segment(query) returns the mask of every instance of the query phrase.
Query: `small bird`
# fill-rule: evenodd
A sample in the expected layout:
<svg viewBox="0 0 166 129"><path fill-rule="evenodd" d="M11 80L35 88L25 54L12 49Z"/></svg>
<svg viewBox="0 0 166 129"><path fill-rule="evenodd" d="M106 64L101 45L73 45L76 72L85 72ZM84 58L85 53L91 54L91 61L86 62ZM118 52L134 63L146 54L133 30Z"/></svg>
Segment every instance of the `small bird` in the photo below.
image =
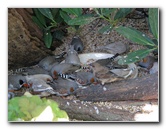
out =
<svg viewBox="0 0 166 129"><path fill-rule="evenodd" d="M62 63L60 64L54 65L51 70L50 73L53 78L53 79L57 79L60 74L65 74L72 73L81 68L81 66L80 65L76 65L68 63Z"/></svg>
<svg viewBox="0 0 166 129"><path fill-rule="evenodd" d="M26 85L26 80L25 76L21 75L22 74L19 74L15 75L8 75L8 90L19 90L22 86Z"/></svg>
<svg viewBox="0 0 166 129"><path fill-rule="evenodd" d="M109 69L105 66L100 64L100 63L95 62L90 64L90 68L91 68L95 76L96 76L97 73L104 74L108 73L109 71Z"/></svg>
<svg viewBox="0 0 166 129"><path fill-rule="evenodd" d="M128 68L114 69L110 69L107 67L100 64L96 62L95 62L90 65L95 76L102 84L103 86L106 83L114 82L119 80L123 80L130 77L131 78L133 78L137 77L138 73L138 70L135 64L130 64L129 63Z"/></svg>
<svg viewBox="0 0 166 129"><path fill-rule="evenodd" d="M97 79L94 75L93 73L89 72L79 71L81 72L77 72L75 73L76 75L76 81L83 86L86 85L92 84L93 83L97 83Z"/></svg>
<svg viewBox="0 0 166 129"><path fill-rule="evenodd" d="M25 76L27 82L30 80L35 78L36 79L41 79L45 81L46 82L52 82L53 80L51 76L46 74L37 74L33 75L29 75Z"/></svg>
<svg viewBox="0 0 166 129"><path fill-rule="evenodd" d="M53 81L52 77L50 75L42 74L37 74L35 75L30 75L26 76L26 80L29 85L30 85L34 92L40 92L50 90L52 90L52 87L49 86L51 85L47 84Z"/></svg>
<svg viewBox="0 0 166 129"><path fill-rule="evenodd" d="M76 65L81 65L80 59L79 59L77 51L74 50L74 46L71 46L70 44L68 51L67 50L67 55L65 59L65 63L70 63Z"/></svg>
<svg viewBox="0 0 166 129"><path fill-rule="evenodd" d="M113 66L115 65L115 61L114 61L116 58L117 57L120 55L117 53L115 55L110 58L102 59L100 59L94 62L97 63L103 66L109 66L111 68L110 66L114 67Z"/></svg>
<svg viewBox="0 0 166 129"><path fill-rule="evenodd" d="M95 62L90 65L94 75L95 75L95 76L101 83L103 85L106 83L112 82L117 80L117 77L115 77L111 74L110 73L109 67L108 69L107 67L100 65L102 64L100 64L96 62Z"/></svg>
<svg viewBox="0 0 166 129"><path fill-rule="evenodd" d="M137 77L138 73L138 69L135 64L132 63L128 65L128 68L123 69L125 68L117 69L115 69L109 70L116 75L125 79L128 78L133 78L133 79Z"/></svg>
<svg viewBox="0 0 166 129"><path fill-rule="evenodd" d="M53 57L55 56L48 56L46 57L39 62L38 65L39 66L45 70L49 71L52 67L54 64L59 64L59 62L56 62L55 58Z"/></svg>
<svg viewBox="0 0 166 129"><path fill-rule="evenodd" d="M78 36L74 36L72 39L71 43L70 44L75 48L73 49L79 53L82 52L84 48L83 43L79 37Z"/></svg>
<svg viewBox="0 0 166 129"><path fill-rule="evenodd" d="M101 46L98 48L97 49L101 50L105 50L110 53L112 54L116 54L117 53L121 54L127 51L128 47L127 45L121 42L114 42L116 43L112 43L105 46Z"/></svg>
<svg viewBox="0 0 166 129"><path fill-rule="evenodd" d="M48 74L49 76L49 72L42 68L37 65L33 66L29 67L23 69L25 70L21 73L24 75L29 75L42 74Z"/></svg>
<svg viewBox="0 0 166 129"><path fill-rule="evenodd" d="M39 66L45 70L48 71L50 71L53 65L58 64L64 59L63 56L67 53L65 52L61 53L63 54L52 56L48 56L41 60L38 64L38 66Z"/></svg>
<svg viewBox="0 0 166 129"><path fill-rule="evenodd" d="M51 87L57 92L58 92L58 96L67 96L73 94L74 94L75 91L78 87L79 89L79 86L76 82L69 80L61 78L56 79L58 80L54 80L54 83L51 83Z"/></svg>
<svg viewBox="0 0 166 129"><path fill-rule="evenodd" d="M148 56L144 58L137 64L140 66L144 68L147 68L149 70L151 68L152 68L154 62L156 61L154 57L150 56Z"/></svg>
<svg viewBox="0 0 166 129"><path fill-rule="evenodd" d="M76 82L81 86L89 85L93 83L95 83L93 84L97 83L97 80L93 73L89 72L81 71L77 71L79 72L75 72L71 74L61 74L60 76L63 78L72 80Z"/></svg>
<svg viewBox="0 0 166 129"><path fill-rule="evenodd" d="M42 97L45 96L54 95L61 96L58 91L57 93L51 86L51 84L53 84L54 83L52 77L48 75L40 74L36 75L32 75L26 76L26 79L28 84L35 94L37 93L38 95Z"/></svg>

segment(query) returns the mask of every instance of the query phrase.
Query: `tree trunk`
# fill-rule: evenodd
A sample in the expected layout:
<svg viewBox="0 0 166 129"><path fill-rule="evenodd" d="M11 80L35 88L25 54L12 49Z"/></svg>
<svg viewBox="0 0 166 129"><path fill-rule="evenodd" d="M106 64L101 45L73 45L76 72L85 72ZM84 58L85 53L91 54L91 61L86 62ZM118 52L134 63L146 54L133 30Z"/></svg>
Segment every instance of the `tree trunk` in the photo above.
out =
<svg viewBox="0 0 166 129"><path fill-rule="evenodd" d="M138 114L142 114L142 115L151 113L152 112L156 112L156 110L152 110L152 108L145 109L143 108L147 105L150 107L152 107L158 105L158 102L153 100L154 101L117 101L105 102L105 104L102 102L93 103L89 101L88 102L77 100L72 100L60 98L60 97L53 96L49 98L52 99L58 103L59 103L60 110L61 109L67 112L68 115L71 120L88 121L135 121L139 118L136 119L136 115ZM148 120L148 121L152 121L150 120L155 118L151 118L151 115L150 114Z"/></svg>
<svg viewBox="0 0 166 129"><path fill-rule="evenodd" d="M52 54L51 50L47 49L44 44L42 38L42 32L38 26L32 21L32 9L13 8L9 8L8 11L8 66L9 70L12 69L18 69L16 68L31 66L35 64L47 55Z"/></svg>

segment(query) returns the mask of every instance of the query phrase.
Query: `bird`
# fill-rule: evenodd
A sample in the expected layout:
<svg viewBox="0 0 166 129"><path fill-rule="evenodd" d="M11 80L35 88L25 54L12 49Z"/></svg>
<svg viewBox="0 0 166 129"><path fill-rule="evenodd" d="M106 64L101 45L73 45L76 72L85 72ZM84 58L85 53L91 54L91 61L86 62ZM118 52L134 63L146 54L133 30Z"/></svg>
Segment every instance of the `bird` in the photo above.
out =
<svg viewBox="0 0 166 129"><path fill-rule="evenodd" d="M80 65L76 65L69 63L62 63L60 64L55 65L51 68L50 75L54 78L52 79L57 79L60 74L65 74L72 73L81 68L81 66Z"/></svg>
<svg viewBox="0 0 166 129"><path fill-rule="evenodd" d="M23 86L25 85L26 87L26 80L25 76L21 75L22 74L18 74L16 75L8 75L8 90L18 90Z"/></svg>
<svg viewBox="0 0 166 129"><path fill-rule="evenodd" d="M119 55L119 53L116 53L116 54L109 58L104 59L100 59L94 62L97 63L103 66L109 66L111 68L110 66L114 66L115 64L115 60ZM93 64L93 63L92 62L92 64Z"/></svg>
<svg viewBox="0 0 166 129"><path fill-rule="evenodd" d="M23 75L29 75L42 74L48 74L49 76L49 72L42 68L37 65L33 66L32 66L24 68L24 71L20 73Z"/></svg>
<svg viewBox="0 0 166 129"><path fill-rule="evenodd" d="M111 68L104 66L106 65L102 65L102 63L98 63L97 61L95 62L94 62L91 64L90 65L94 75L95 75L95 76L101 83L103 85L106 83L114 82L116 81L123 80L129 78L136 78L138 74L138 70L135 64L129 64L127 68L126 65L124 68L123 65L121 69L120 67L118 68L113 68L109 69Z"/></svg>
<svg viewBox="0 0 166 129"><path fill-rule="evenodd" d="M45 70L47 71L51 71L49 70L51 69L53 65L58 64L64 59L63 57L66 53L67 52L62 52L60 55L48 56L43 59L40 61L39 60L38 66L39 66Z"/></svg>
<svg viewBox="0 0 166 129"><path fill-rule="evenodd" d="M39 66L45 70L48 71L51 69L54 64L59 64L59 62L56 62L55 58L53 57L55 56L48 56L46 57L39 62L38 65Z"/></svg>
<svg viewBox="0 0 166 129"><path fill-rule="evenodd" d="M125 44L121 42L114 42L116 43L112 43L105 46L101 46L98 48L96 49L101 50L105 50L110 53L112 54L116 54L117 53L121 54L127 51L128 50L128 46Z"/></svg>
<svg viewBox="0 0 166 129"><path fill-rule="evenodd" d="M74 50L74 46L71 46L70 44L68 51L67 49L67 54L65 58L65 63L70 63L76 65L81 65L80 59L79 59L77 51Z"/></svg>
<svg viewBox="0 0 166 129"><path fill-rule="evenodd" d="M94 84L97 83L97 79L94 75L94 74L90 72L78 71L80 72L76 72L76 81L83 86L86 85L88 85L94 83Z"/></svg>
<svg viewBox="0 0 166 129"><path fill-rule="evenodd" d="M53 93L53 88L48 84L51 83L53 81L52 77L50 75L42 74L38 74L34 75L28 75L25 77L28 84L32 89L34 92L37 92L50 91L48 92L52 91Z"/></svg>
<svg viewBox="0 0 166 129"><path fill-rule="evenodd" d="M25 76L27 82L32 79L37 78L35 79L39 79L39 78L45 81L46 82L52 82L53 80L51 76L46 74L36 74L34 75L29 75Z"/></svg>
<svg viewBox="0 0 166 129"><path fill-rule="evenodd" d="M78 37L80 36L74 36L72 39L72 40L70 44L73 46L74 50L78 52L78 53L82 52L84 48L82 40Z"/></svg>
<svg viewBox="0 0 166 129"><path fill-rule="evenodd" d="M144 68L147 68L149 70L151 68L152 68L154 61L155 63L155 58L151 56L148 56L144 58L137 64L140 66Z"/></svg>
<svg viewBox="0 0 166 129"><path fill-rule="evenodd" d="M67 96L73 94L75 93L73 92L77 91L75 90L79 88L79 86L76 82L69 80L61 78L57 78L59 79L53 81L53 83L51 83L51 87L57 92L59 93L56 95L61 96Z"/></svg>
<svg viewBox="0 0 166 129"><path fill-rule="evenodd" d="M79 72L75 72L71 74L60 74L60 75L62 78L72 80L76 82L81 86L84 86L89 85L93 83L94 84L98 83L97 79L94 75L93 73L89 72L81 71L77 71Z"/></svg>
<svg viewBox="0 0 166 129"><path fill-rule="evenodd" d="M138 69L135 64L131 63L132 64L128 64L128 67L124 69L125 68L117 69L119 68L110 70L110 72L114 73L116 75L125 79L128 78L133 78L133 79L137 77L138 73Z"/></svg>

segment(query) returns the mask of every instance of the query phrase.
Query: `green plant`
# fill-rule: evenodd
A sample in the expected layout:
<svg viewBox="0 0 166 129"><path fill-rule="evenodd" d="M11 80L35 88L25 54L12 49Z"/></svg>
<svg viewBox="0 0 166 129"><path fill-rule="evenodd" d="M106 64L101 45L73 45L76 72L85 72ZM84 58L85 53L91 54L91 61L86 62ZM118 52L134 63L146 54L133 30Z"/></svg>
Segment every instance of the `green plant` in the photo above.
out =
<svg viewBox="0 0 166 129"><path fill-rule="evenodd" d="M42 121L47 120L54 121L58 121L63 118L63 119L68 120L68 116L66 112L62 110L59 109L58 105L55 101L48 99L45 98L41 99L37 96L24 96L26 95L19 97L15 97L8 101L8 120L11 121L34 121L39 120L40 117L42 120ZM41 118L41 116L45 116L43 117Z"/></svg>
<svg viewBox="0 0 166 129"><path fill-rule="evenodd" d="M111 24L107 26L105 26L99 30L100 33L104 33L106 31L111 31L118 23L120 21L124 19L126 15L127 15L132 12L133 9L129 8L119 8L121 9L115 8L93 8L94 12L90 14L86 14L80 15L79 16L68 20L68 25L77 25L81 26L87 24L88 24L93 21L97 19L103 19L109 22ZM66 19L68 19L67 16L66 17ZM65 17L63 17L64 18L65 20Z"/></svg>
<svg viewBox="0 0 166 129"><path fill-rule="evenodd" d="M47 48L51 48L50 47L52 43L52 39L51 28L55 27L59 26L58 25L57 21L55 21L53 16L56 15L57 12L54 11L54 14L53 11L51 9L47 8L40 8L36 9L34 8L33 10L35 14L35 16L32 16L32 20L43 30L43 36L44 42ZM55 10L58 11L58 9Z"/></svg>
<svg viewBox="0 0 166 129"><path fill-rule="evenodd" d="M99 17L100 18L101 18L109 22L109 25L102 27L99 31L99 33L103 33L107 31L111 31L115 28L113 27L116 27L118 23L124 19L125 17L126 16L134 10L131 8L96 8L94 9L96 13Z"/></svg>
<svg viewBox="0 0 166 129"><path fill-rule="evenodd" d="M133 63L138 61L142 59L148 55L150 53L154 51L158 51L158 9L156 8L150 8L149 11L148 22L149 20L150 29L154 37L154 39L150 39L147 35L135 29L130 27L126 27L120 26L115 28L116 31L120 34L129 39L134 43L136 43L145 46L145 49L138 50L130 53L123 57L117 62L122 65L125 64Z"/></svg>
<svg viewBox="0 0 166 129"><path fill-rule="evenodd" d="M130 8L119 8L121 9L115 8L94 8L93 11L94 9L93 13L89 14L83 13L83 9L81 8L35 8L33 10L35 15L32 18L32 19L43 31L43 39L45 44L47 48L50 48L53 40L55 39L62 40L62 39L64 35L64 32L61 30L65 28L66 29L69 31L75 31L73 32L78 33L81 31L80 26L82 26L91 22L97 19L102 19L106 20L110 22L110 25L104 27L99 30L100 33L104 33L104 32L109 30L110 31L116 26L118 22L122 20L125 16L131 12L133 10Z"/></svg>
<svg viewBox="0 0 166 129"><path fill-rule="evenodd" d="M52 43L54 39L62 40L63 37L65 33L64 34L63 29L65 29L70 25L69 21L73 19L70 17L74 17L75 18L81 15L82 15L82 9L80 8L53 8L35 8L33 9L34 13L34 16L32 16L32 20L43 30L43 39L45 44L47 48L50 48ZM72 24L72 27L76 29L77 29L80 27L76 25L78 24Z"/></svg>

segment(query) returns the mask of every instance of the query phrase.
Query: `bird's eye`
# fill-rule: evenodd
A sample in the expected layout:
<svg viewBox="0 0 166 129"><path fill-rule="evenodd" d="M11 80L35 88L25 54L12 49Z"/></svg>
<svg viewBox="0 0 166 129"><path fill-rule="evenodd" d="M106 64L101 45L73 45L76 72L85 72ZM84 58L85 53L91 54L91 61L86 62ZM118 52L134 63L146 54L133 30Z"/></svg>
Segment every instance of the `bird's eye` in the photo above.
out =
<svg viewBox="0 0 166 129"><path fill-rule="evenodd" d="M23 80L19 80L19 84L21 85L25 82Z"/></svg>
<svg viewBox="0 0 166 129"><path fill-rule="evenodd" d="M79 52L81 50L79 46L77 50Z"/></svg>

